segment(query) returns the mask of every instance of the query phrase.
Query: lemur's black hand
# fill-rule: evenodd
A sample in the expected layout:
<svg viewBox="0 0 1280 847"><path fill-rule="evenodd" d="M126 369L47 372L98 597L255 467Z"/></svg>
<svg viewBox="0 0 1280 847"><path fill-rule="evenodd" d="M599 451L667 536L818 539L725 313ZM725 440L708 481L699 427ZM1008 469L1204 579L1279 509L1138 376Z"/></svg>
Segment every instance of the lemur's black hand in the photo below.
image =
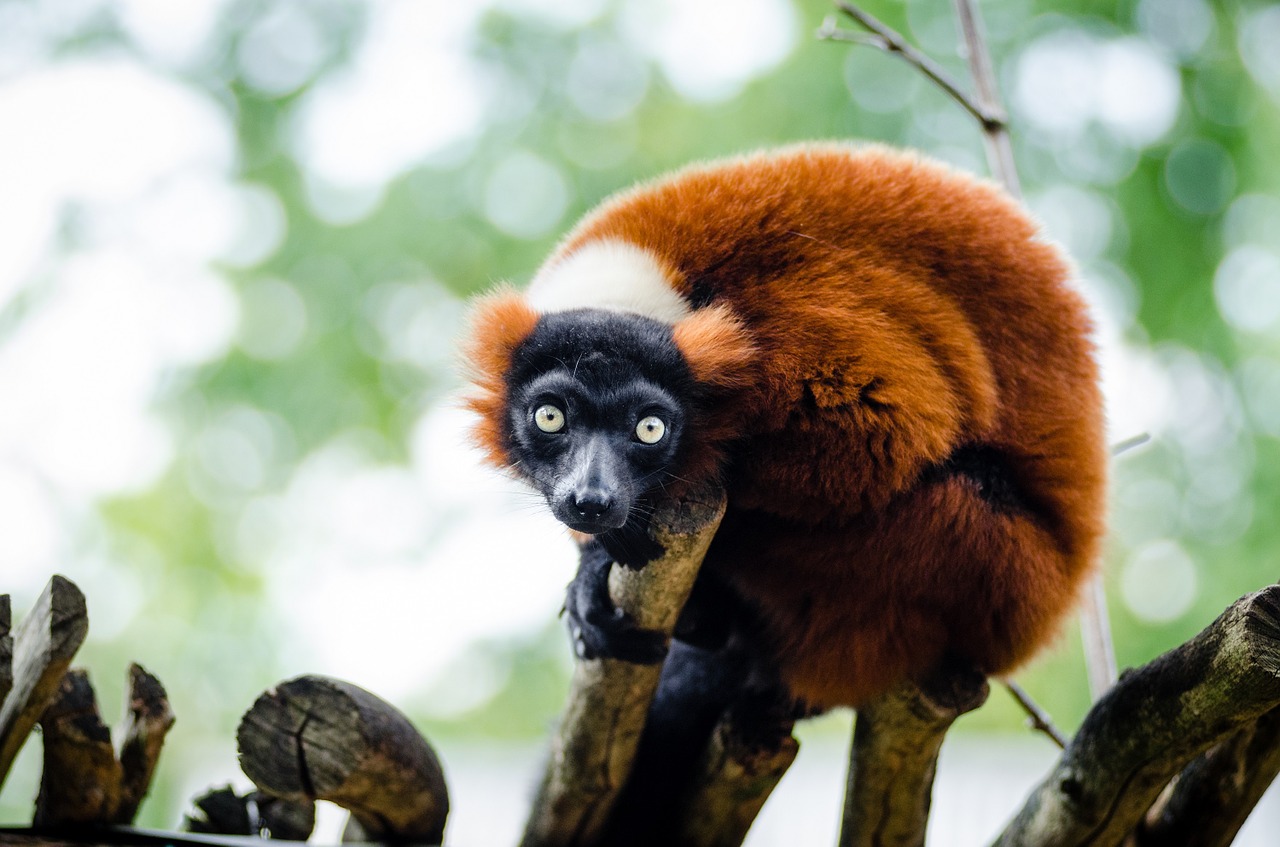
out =
<svg viewBox="0 0 1280 847"><path fill-rule="evenodd" d="M654 664L662 662L668 651L667 638L662 632L639 628L632 618L614 606L608 590L608 578L613 559L600 543L593 541L583 548L578 573L568 587L565 608L576 654L582 659L611 658L639 664Z"/></svg>

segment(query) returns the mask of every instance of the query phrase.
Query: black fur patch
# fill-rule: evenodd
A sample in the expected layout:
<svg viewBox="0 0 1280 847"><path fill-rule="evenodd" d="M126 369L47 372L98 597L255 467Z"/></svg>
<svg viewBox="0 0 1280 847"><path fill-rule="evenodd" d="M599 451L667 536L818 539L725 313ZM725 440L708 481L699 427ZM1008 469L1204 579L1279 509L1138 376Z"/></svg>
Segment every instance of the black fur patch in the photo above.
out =
<svg viewBox="0 0 1280 847"><path fill-rule="evenodd" d="M961 477L975 485L979 496L995 510L1004 512L1031 511L1030 504L1020 491L1005 455L997 449L986 445L967 445L957 449L945 460L927 470L922 477L922 483L940 482L953 477Z"/></svg>
<svg viewBox="0 0 1280 847"><path fill-rule="evenodd" d="M534 376L562 368L595 389L606 390L642 376L681 398L691 397L694 385L689 369L675 342L670 325L638 315L594 309L578 309L542 315L532 333L513 351L511 368L507 375L508 387L518 386Z"/></svg>

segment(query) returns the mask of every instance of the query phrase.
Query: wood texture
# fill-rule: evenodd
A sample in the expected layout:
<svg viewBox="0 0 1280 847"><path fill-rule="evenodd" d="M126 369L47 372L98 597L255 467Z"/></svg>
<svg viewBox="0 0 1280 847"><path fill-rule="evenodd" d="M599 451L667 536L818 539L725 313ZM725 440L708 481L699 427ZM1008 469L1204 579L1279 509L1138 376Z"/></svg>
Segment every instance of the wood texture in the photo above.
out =
<svg viewBox="0 0 1280 847"><path fill-rule="evenodd" d="M121 798L122 769L113 749L109 730L102 721L94 693L85 670L73 668L64 675L55 698L39 719L43 734L43 768L33 822L36 827L57 827L70 825L107 823L113 820Z"/></svg>
<svg viewBox="0 0 1280 847"><path fill-rule="evenodd" d="M316 676L304 676L282 684L260 696L241 721L237 734L241 767L262 792L297 802L326 800L346 808L371 840L440 844L450 803L443 773L434 751L402 713L371 693L343 681Z"/></svg>
<svg viewBox="0 0 1280 847"><path fill-rule="evenodd" d="M731 713L714 730L704 757L683 817L683 828L676 842L687 847L737 847L741 845L765 802L795 759L800 743L789 735L784 735L778 744L762 743L741 733Z"/></svg>
<svg viewBox="0 0 1280 847"><path fill-rule="evenodd" d="M135 662L130 665L126 710L119 755L121 767L121 798L111 822L119 824L131 823L150 787L164 741L175 720L166 692L160 681Z"/></svg>
<svg viewBox="0 0 1280 847"><path fill-rule="evenodd" d="M990 692L985 676L966 665L946 663L920 685L908 681L858 710L850 759L843 820L839 840L840 847L920 847L924 846L937 758L946 732L960 715L980 707Z"/></svg>
<svg viewBox="0 0 1280 847"><path fill-rule="evenodd" d="M552 743L548 764L522 839L523 847L592 844L598 836L627 777L660 675L661 665L641 665L606 659L577 662L570 692ZM614 565L610 580L610 592L616 607L630 615L639 626L671 634L696 577L705 553L724 513L725 495L718 487L693 490L684 498L660 503L652 521L652 534L667 552L660 558L638 571Z"/></svg>
<svg viewBox="0 0 1280 847"><path fill-rule="evenodd" d="M7 594L2 594L0 598L0 705L3 704L13 684L13 637L11 631L11 597ZM0 782L4 781L0 774Z"/></svg>
<svg viewBox="0 0 1280 847"><path fill-rule="evenodd" d="M1273 585L1239 600L1191 641L1126 674L1092 710L1048 777L1041 783L996 843L1002 847L1021 845L1052 847L1087 844L1120 845L1149 809L1167 783L1193 758L1280 706L1280 585Z"/></svg>
<svg viewBox="0 0 1280 847"><path fill-rule="evenodd" d="M122 748L119 758L113 748L111 734L101 718L99 707L86 671L74 668L65 674L55 698L39 719L43 734L43 769L33 824L48 827L90 824L131 824L149 788L165 736L174 719L164 690L157 679L135 664L130 667L129 691Z"/></svg>
<svg viewBox="0 0 1280 847"><path fill-rule="evenodd" d="M0 786L2 786L14 759L41 715L58 692L63 676L87 634L88 620L83 593L65 577L54 575L17 631L13 641L12 687L0 708Z"/></svg>
<svg viewBox="0 0 1280 847"><path fill-rule="evenodd" d="M1250 813L1280 771L1280 709L1273 709L1191 762L1161 796L1126 843L1130 847L1181 847L1186 844L1201 847L1226 847L1231 844Z"/></svg>

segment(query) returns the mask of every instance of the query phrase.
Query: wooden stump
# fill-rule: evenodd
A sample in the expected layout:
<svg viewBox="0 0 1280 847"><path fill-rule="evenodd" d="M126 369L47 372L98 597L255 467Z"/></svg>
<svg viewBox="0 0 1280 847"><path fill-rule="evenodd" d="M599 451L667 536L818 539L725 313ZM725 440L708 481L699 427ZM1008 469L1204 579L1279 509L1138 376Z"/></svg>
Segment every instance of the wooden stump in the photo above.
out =
<svg viewBox="0 0 1280 847"><path fill-rule="evenodd" d="M0 706L0 786L2 786L14 759L42 714L57 694L64 675L87 633L88 622L84 596L72 581L54 575L20 626L12 642L12 680L10 690ZM9 603L4 603L7 618Z"/></svg>
<svg viewBox="0 0 1280 847"><path fill-rule="evenodd" d="M764 804L795 759L800 743L787 733L774 743L763 743L742 733L730 713L717 726L713 732L685 808L678 843L687 847L737 847L741 845Z"/></svg>
<svg viewBox="0 0 1280 847"><path fill-rule="evenodd" d="M300 803L324 799L346 808L370 840L440 844L448 811L448 794L442 770L434 751L402 713L372 694L349 683L317 676L303 676L266 691L243 717L237 733L241 767L263 793Z"/></svg>
<svg viewBox="0 0 1280 847"><path fill-rule="evenodd" d="M84 670L74 669L65 674L56 697L40 718L44 744L43 770L33 824L48 827L94 824L131 824L149 788L166 734L174 721L163 686L137 664L131 665L125 735L119 759L116 755L110 733L101 718L94 691Z"/></svg>

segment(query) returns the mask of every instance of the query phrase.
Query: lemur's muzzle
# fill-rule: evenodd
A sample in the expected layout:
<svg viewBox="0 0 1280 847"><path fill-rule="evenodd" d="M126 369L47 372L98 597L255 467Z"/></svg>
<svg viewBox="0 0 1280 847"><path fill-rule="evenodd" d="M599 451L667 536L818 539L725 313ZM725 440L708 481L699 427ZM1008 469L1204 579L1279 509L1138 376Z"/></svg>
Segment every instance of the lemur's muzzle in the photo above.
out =
<svg viewBox="0 0 1280 847"><path fill-rule="evenodd" d="M558 519L576 531L595 534L622 527L626 522L632 503L627 464L623 458L618 456L604 436L598 435L588 439L569 456L569 464L550 504L553 512Z"/></svg>

